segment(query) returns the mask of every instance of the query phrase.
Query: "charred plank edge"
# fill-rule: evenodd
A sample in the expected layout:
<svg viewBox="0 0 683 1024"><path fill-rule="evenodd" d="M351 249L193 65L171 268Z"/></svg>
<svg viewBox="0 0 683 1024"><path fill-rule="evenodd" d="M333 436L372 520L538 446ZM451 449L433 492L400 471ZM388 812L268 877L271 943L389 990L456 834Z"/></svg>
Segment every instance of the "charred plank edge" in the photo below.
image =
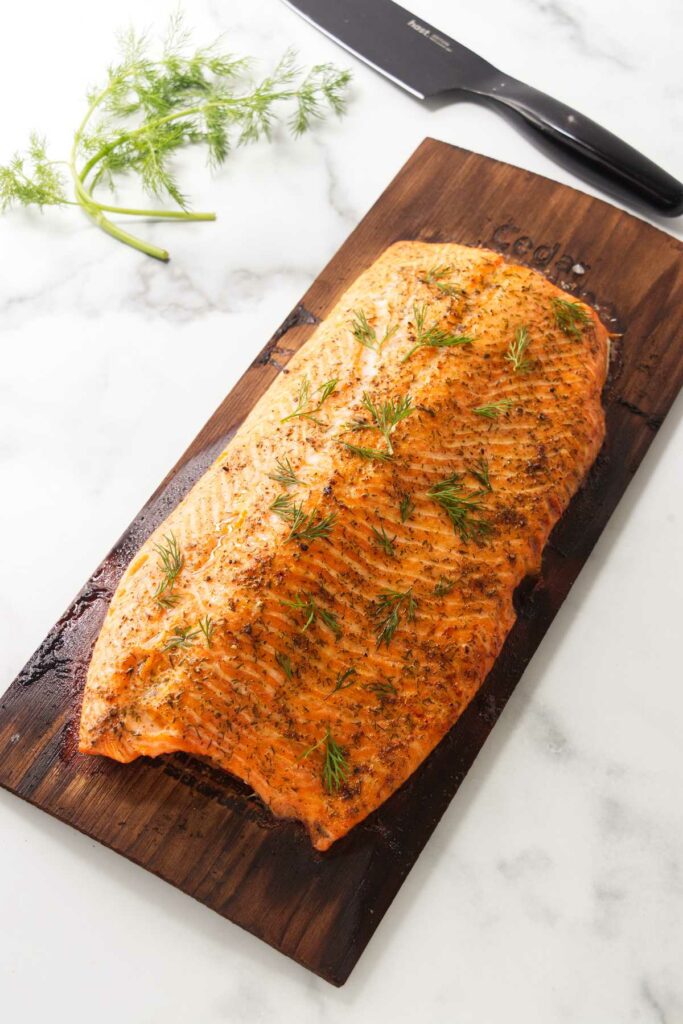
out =
<svg viewBox="0 0 683 1024"><path fill-rule="evenodd" d="M270 363L274 363L273 356L281 339L293 328L305 325L317 325L320 321L318 317L305 307L302 303L298 303L274 333L266 345L252 363L252 367L264 366Z"/></svg>

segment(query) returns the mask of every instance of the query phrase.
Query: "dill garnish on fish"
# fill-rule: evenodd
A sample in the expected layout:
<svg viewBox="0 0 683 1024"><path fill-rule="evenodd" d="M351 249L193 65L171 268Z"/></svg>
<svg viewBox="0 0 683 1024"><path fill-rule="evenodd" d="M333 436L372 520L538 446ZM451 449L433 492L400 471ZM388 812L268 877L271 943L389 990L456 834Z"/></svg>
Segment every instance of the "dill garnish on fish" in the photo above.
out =
<svg viewBox="0 0 683 1024"><path fill-rule="evenodd" d="M457 534L465 541L472 539L484 539L491 531L490 523L480 514L484 511L481 491L469 491L464 487L462 474L453 473L428 491L426 496L445 509Z"/></svg>
<svg viewBox="0 0 683 1024"><path fill-rule="evenodd" d="M426 321L428 308L426 303L421 306L414 304L413 309L415 332L415 343L401 361L406 362L415 352L424 347L441 348L470 345L474 342L471 337L464 335L454 335L438 326L436 322L428 327Z"/></svg>
<svg viewBox="0 0 683 1024"><path fill-rule="evenodd" d="M276 471L268 474L269 479L279 483L286 488L298 485L302 482L297 478L295 473L288 458L276 459Z"/></svg>
<svg viewBox="0 0 683 1024"><path fill-rule="evenodd" d="M291 496L286 493L282 493L270 504L270 510L291 525L290 533L286 539L311 540L328 537L336 520L335 511L323 517L316 508L308 514L304 512L302 503L296 504Z"/></svg>
<svg viewBox="0 0 683 1024"><path fill-rule="evenodd" d="M515 403L509 399L503 399L496 402L486 404L472 409L475 414L485 418L493 420L498 418L503 412L507 412Z"/></svg>
<svg viewBox="0 0 683 1024"><path fill-rule="evenodd" d="M552 302L552 309L556 326L566 335L576 340L581 338L584 327L592 322L591 315L580 303L553 297Z"/></svg>
<svg viewBox="0 0 683 1024"><path fill-rule="evenodd" d="M411 622L415 620L416 604L411 587L407 591L403 592L388 589L381 592L378 596L372 611L373 616L377 619L376 636L377 648L383 644L388 647L400 623L402 617L405 616L406 621Z"/></svg>
<svg viewBox="0 0 683 1024"><path fill-rule="evenodd" d="M454 266L450 264L436 264L419 277L419 280L426 285L434 286L443 294L449 297L454 297L463 293L462 289L447 282L445 279L454 272Z"/></svg>
<svg viewBox="0 0 683 1024"><path fill-rule="evenodd" d="M280 599L280 604L302 613L304 624L301 628L301 632L305 632L318 618L338 638L342 632L337 616L320 605L310 594L306 595L297 594L293 600L287 599Z"/></svg>
<svg viewBox="0 0 683 1024"><path fill-rule="evenodd" d="M332 379L326 382L318 388L311 392L308 378L304 376L300 382L294 411L281 419L282 424L291 419L301 417L320 425L321 421L316 417L325 402L335 390L338 383L337 379Z"/></svg>
<svg viewBox="0 0 683 1024"><path fill-rule="evenodd" d="M398 330L398 325L388 325L383 336L379 339L375 328L370 324L364 311L359 309L353 312L353 318L349 323L349 327L354 338L363 346L380 353L383 346Z"/></svg>
<svg viewBox="0 0 683 1024"><path fill-rule="evenodd" d="M154 598L161 606L168 608L174 605L178 599L173 592L177 578L183 568L184 560L173 532L163 537L163 543L154 545L154 549L158 555L163 577L154 594Z"/></svg>
<svg viewBox="0 0 683 1024"><path fill-rule="evenodd" d="M506 353L505 358L512 366L514 372L525 374L531 371L534 363L526 358L525 354L530 342L529 332L527 326L518 326L515 330L514 337L510 342Z"/></svg>
<svg viewBox="0 0 683 1024"><path fill-rule="evenodd" d="M299 759L307 759L311 754L322 746L323 752L322 780L325 791L330 795L337 793L348 777L349 763L343 750L332 737L329 725L328 724L324 736L309 748L301 755Z"/></svg>

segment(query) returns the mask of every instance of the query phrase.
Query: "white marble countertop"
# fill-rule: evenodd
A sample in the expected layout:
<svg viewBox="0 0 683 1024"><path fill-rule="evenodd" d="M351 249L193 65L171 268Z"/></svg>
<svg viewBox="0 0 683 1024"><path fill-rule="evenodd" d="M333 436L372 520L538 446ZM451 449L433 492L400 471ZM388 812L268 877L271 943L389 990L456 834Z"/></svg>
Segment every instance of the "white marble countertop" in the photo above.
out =
<svg viewBox="0 0 683 1024"><path fill-rule="evenodd" d="M475 765L347 984L337 991L174 889L6 793L0 793L0 999L3 1019L15 1021L182 1022L456 1022L460 1024L679 1024L683 1019L683 686L680 639L683 562L683 402L678 400L642 467ZM355 79L348 117L300 141L243 149L213 179L196 165L188 175L196 206L220 211L215 225L146 225L145 232L172 249L173 261L164 266L108 240L75 211L13 212L0 221L0 470L4 499L0 504L0 689L4 689L187 443L416 145L428 134L577 185L492 112L465 103L432 112L340 51L275 0L195 0L191 16L203 40L227 29L231 48L272 59L293 42L306 63L327 59L354 66ZM487 5L414 0L413 10L512 73L586 112L682 177L683 84L679 70L683 7L675 0L623 5L614 0L489 0ZM159 24L169 11L166 3L123 0L111 7L64 0L59 5L13 5L0 40L0 80L5 98L0 162L35 128L49 135L54 154L67 149L85 93L111 57L114 32L128 21ZM680 221L664 227L683 238Z"/></svg>

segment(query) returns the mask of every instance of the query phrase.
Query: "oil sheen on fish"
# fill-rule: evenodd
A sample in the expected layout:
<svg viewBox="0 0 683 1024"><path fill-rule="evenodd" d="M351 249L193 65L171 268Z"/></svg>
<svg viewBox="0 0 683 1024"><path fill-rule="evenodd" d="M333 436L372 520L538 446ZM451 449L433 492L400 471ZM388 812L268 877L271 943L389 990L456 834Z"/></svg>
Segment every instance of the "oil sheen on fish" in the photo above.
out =
<svg viewBox="0 0 683 1024"><path fill-rule="evenodd" d="M180 750L208 758L250 785L276 815L302 821L316 849L325 850L386 800L411 775L463 712L489 672L515 619L512 593L525 576L537 572L548 535L587 473L605 437L601 394L607 369L608 335L594 312L529 268L507 264L498 253L450 244L398 242L357 279L262 397L226 449L134 557L115 593L92 656L82 708L80 750L124 761Z"/></svg>

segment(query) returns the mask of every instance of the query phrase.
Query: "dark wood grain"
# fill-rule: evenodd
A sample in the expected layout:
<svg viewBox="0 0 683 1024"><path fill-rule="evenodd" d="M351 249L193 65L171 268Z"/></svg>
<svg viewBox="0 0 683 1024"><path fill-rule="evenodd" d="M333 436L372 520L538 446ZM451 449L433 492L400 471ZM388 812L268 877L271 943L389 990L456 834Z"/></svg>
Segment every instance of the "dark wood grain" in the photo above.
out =
<svg viewBox="0 0 683 1024"><path fill-rule="evenodd" d="M639 464L683 382L683 346L680 331L683 285L682 245L673 238L604 203L530 173L426 139L320 276L132 523L0 702L0 784L157 874L335 984L343 984L464 777ZM352 280L390 243L405 238L486 245L539 270L599 308L607 326L616 333L611 374L606 389L607 441L587 481L554 531L544 555L542 574L517 591L518 620L489 678L462 718L411 779L382 807L324 855L313 851L300 825L275 821L246 785L186 754L123 765L77 754L75 739L81 692L91 649L117 580L136 549L170 511L233 434L256 401Z"/></svg>

